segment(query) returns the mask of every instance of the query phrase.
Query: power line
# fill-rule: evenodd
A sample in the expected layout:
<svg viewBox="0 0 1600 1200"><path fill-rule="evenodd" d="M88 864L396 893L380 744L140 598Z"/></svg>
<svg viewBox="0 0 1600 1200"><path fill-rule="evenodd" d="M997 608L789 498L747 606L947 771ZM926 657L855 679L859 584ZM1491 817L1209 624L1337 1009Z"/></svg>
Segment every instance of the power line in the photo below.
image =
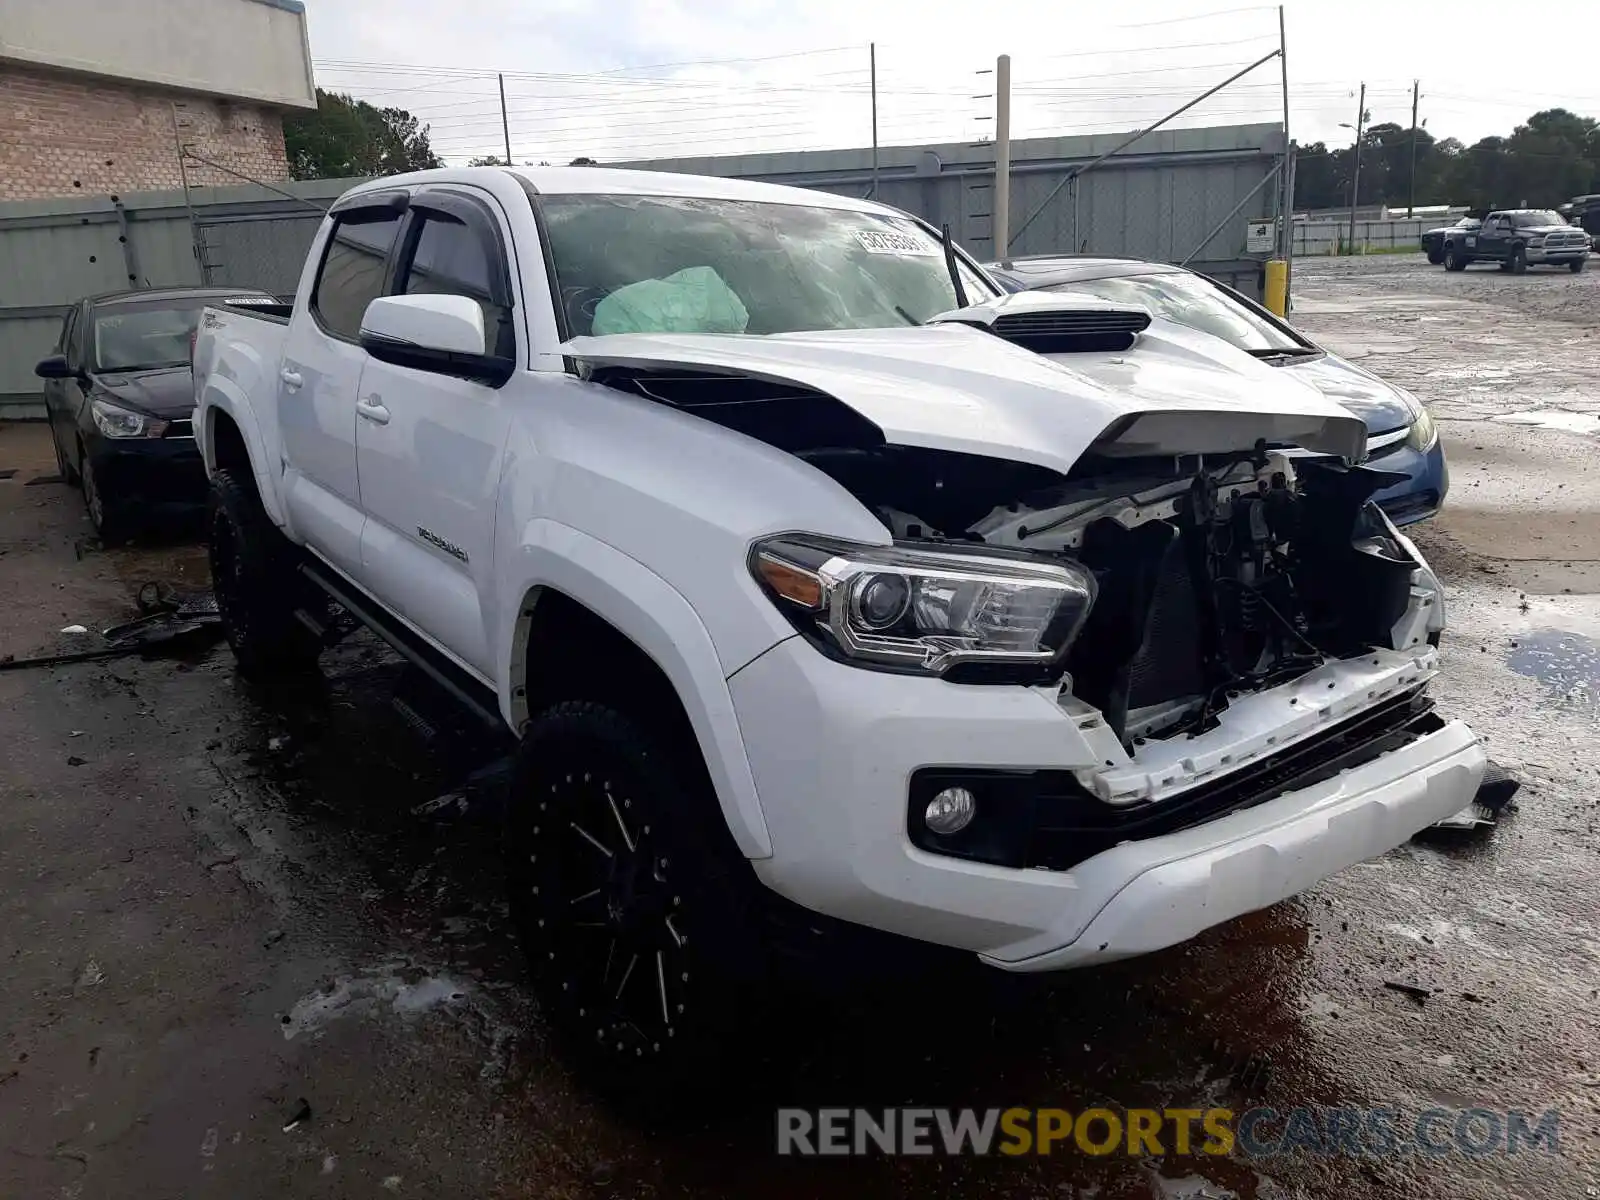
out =
<svg viewBox="0 0 1600 1200"><path fill-rule="evenodd" d="M1166 46L1153 47L1143 46L1113 47L1030 57L1027 61L1050 61L1088 57L1103 57L1109 54L1128 53L1146 57L1150 55L1191 49L1241 46L1268 40L1270 35L1264 34L1248 38L1205 42L1182 43Z"/></svg>

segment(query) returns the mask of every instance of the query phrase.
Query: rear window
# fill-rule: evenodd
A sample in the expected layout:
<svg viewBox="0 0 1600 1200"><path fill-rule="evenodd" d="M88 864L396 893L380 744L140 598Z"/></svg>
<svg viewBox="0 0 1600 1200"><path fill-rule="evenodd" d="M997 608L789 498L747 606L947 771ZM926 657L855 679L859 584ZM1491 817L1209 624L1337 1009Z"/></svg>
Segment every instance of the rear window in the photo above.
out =
<svg viewBox="0 0 1600 1200"><path fill-rule="evenodd" d="M196 328L201 310L207 305L216 302L214 298L196 297L180 301L167 300L115 304L94 309L90 318L87 350L88 368L98 371L125 371L189 365L190 360L190 339Z"/></svg>

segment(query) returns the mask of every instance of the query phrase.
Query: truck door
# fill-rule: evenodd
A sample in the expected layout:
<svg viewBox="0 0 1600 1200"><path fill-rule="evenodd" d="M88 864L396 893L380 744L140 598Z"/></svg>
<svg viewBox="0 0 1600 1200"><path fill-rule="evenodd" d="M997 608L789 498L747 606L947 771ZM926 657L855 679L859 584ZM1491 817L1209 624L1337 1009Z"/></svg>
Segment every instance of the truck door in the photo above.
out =
<svg viewBox="0 0 1600 1200"><path fill-rule="evenodd" d="M507 391L479 382L368 358L360 381L356 438L361 500L368 519L363 535L363 576L369 587L462 664L486 678L492 677L489 633L495 615L481 606L492 601L491 575L498 485L510 421ZM392 282L392 294L438 293L469 296L482 306L487 348L504 357L517 358L506 240L491 197L466 188L424 190L413 196Z"/></svg>
<svg viewBox="0 0 1600 1200"><path fill-rule="evenodd" d="M1511 226L1509 217L1498 214L1491 214L1484 222L1482 227L1476 236L1476 245L1473 241L1474 234L1467 238L1470 253L1475 257L1503 259L1509 255Z"/></svg>
<svg viewBox="0 0 1600 1200"><path fill-rule="evenodd" d="M278 377L278 414L286 462L284 496L290 519L304 541L353 578L360 580L360 536L364 521L359 498L356 451L356 391L368 354L358 344L359 327L368 302L383 292L404 212L389 197L363 197L361 206L338 211L305 305L294 310Z"/></svg>

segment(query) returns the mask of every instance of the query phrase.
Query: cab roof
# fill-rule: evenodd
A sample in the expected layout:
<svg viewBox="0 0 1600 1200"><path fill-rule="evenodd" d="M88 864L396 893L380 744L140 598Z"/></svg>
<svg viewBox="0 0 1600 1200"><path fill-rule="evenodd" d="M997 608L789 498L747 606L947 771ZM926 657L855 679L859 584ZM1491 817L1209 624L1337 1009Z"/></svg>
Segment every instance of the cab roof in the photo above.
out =
<svg viewBox="0 0 1600 1200"><path fill-rule="evenodd" d="M635 169L580 166L576 167L496 167L437 168L377 179L354 188L348 195L435 183L482 183L489 178L513 176L537 195L615 194L649 196L670 196L775 203L903 216L898 210L871 201L801 188L738 179Z"/></svg>

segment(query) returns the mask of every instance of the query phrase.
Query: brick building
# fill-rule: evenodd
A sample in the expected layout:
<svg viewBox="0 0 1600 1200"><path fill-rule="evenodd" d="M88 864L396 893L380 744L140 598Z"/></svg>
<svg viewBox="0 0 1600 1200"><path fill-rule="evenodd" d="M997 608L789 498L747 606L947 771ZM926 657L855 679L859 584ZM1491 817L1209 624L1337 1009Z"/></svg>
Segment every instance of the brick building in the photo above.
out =
<svg viewBox="0 0 1600 1200"><path fill-rule="evenodd" d="M190 186L238 184L240 176L269 181L288 179L282 118L295 110L316 107L303 7L299 0L167 0L139 5L108 4L101 0L4 0L5 18L0 23L0 201L177 188L187 180ZM180 166L179 143L193 154Z"/></svg>

